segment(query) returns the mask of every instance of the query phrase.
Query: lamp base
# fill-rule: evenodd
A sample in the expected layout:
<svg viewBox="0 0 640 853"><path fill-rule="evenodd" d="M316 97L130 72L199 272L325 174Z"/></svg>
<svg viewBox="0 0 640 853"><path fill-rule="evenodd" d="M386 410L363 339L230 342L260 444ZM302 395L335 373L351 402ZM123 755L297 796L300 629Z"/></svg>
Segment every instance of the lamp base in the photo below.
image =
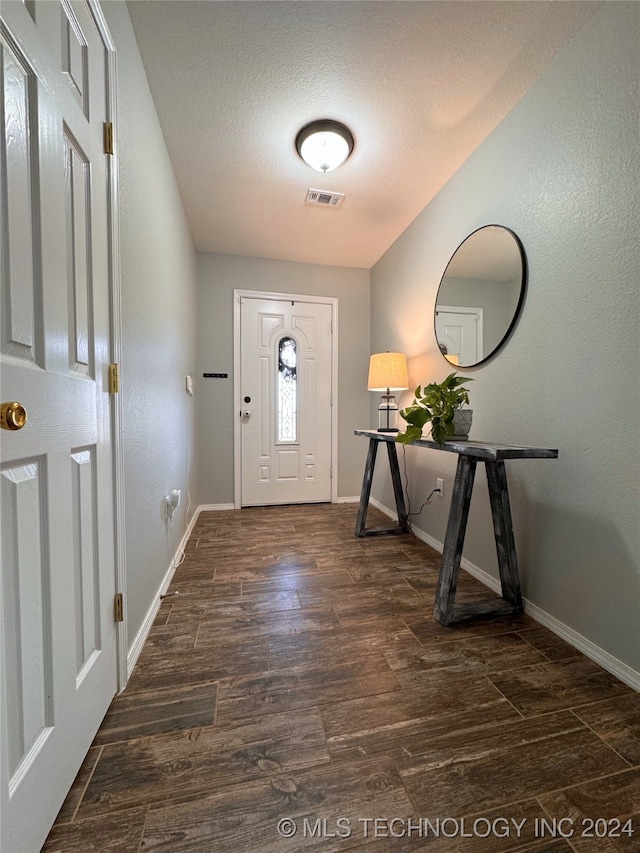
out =
<svg viewBox="0 0 640 853"><path fill-rule="evenodd" d="M397 424L398 408L394 395L387 388L387 393L382 395L378 409L378 432L398 432Z"/></svg>

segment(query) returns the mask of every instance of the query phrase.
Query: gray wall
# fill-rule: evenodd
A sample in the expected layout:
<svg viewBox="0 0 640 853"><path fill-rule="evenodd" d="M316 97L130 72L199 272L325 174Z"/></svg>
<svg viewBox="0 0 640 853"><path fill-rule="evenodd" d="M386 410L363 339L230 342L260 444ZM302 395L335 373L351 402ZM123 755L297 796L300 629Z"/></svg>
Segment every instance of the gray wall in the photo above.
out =
<svg viewBox="0 0 640 853"><path fill-rule="evenodd" d="M639 5L622 2L604 4L535 84L372 270L372 349L386 347L408 352L411 385L444 378L450 369L436 349L432 317L438 283L451 254L466 235L486 223L501 223L513 229L522 241L529 260L529 288L522 318L506 347L484 367L463 370L475 380L470 385L474 422L471 438L560 448L558 460L516 461L508 466L524 597L615 657L640 672L640 525L638 487L640 480L639 224L638 85ZM472 563L498 576L484 472L476 484L464 556ZM440 475L450 496L456 459L451 454L407 448L413 507L425 498ZM434 539L443 541L448 500L433 502L416 523ZM379 474L374 485L375 494L386 506L394 506L387 475Z"/></svg>
<svg viewBox="0 0 640 853"><path fill-rule="evenodd" d="M233 456L233 290L238 289L306 294L338 298L338 383L338 496L343 498L359 495L365 447L360 447L362 440L353 435L354 429L366 426L370 395L366 388L369 355L370 311L370 276L367 270L317 265L215 254L197 254L198 306L196 405L196 456L198 463L197 503L206 505L234 503ZM229 373L229 380L201 378L204 372Z"/></svg>
<svg viewBox="0 0 640 853"><path fill-rule="evenodd" d="M125 473L127 590L126 594L129 646L140 628L186 530L188 471L193 423L192 402L185 392L185 375L195 372L195 253L125 3L104 2L102 7L117 48L118 74L118 112L116 129L119 163L120 223L123 327L121 378L123 414L123 444ZM175 488L182 489L183 503L169 523L165 518L163 498Z"/></svg>

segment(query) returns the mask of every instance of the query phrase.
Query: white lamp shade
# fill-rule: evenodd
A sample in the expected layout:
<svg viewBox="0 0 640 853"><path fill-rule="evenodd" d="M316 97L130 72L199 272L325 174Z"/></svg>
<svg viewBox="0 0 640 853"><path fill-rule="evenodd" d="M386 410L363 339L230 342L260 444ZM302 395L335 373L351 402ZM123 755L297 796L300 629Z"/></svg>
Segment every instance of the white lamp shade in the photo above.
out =
<svg viewBox="0 0 640 853"><path fill-rule="evenodd" d="M312 123L304 127L298 134L296 141L296 149L303 160L314 169L323 172L331 171L341 165L350 155L354 146L354 141L351 132L345 125L330 119L323 119Z"/></svg>
<svg viewBox="0 0 640 853"><path fill-rule="evenodd" d="M301 144L301 155L304 161L318 171L326 172L331 171L344 162L348 156L349 148L346 140L334 133L329 131L312 134Z"/></svg>
<svg viewBox="0 0 640 853"><path fill-rule="evenodd" d="M408 388L408 380L406 356L401 353L386 352L371 355L368 379L368 391L404 390Z"/></svg>

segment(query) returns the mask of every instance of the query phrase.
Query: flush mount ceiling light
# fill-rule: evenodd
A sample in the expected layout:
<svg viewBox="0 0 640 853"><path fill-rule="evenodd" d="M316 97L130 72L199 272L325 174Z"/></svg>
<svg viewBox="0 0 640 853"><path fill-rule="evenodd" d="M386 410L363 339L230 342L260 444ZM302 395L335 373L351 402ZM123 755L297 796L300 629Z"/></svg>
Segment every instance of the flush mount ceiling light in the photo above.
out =
<svg viewBox="0 0 640 853"><path fill-rule="evenodd" d="M325 119L312 122L301 129L296 138L296 149L301 158L314 169L324 172L330 171L341 165L350 155L354 146L354 138L348 127L341 123L330 119Z"/></svg>

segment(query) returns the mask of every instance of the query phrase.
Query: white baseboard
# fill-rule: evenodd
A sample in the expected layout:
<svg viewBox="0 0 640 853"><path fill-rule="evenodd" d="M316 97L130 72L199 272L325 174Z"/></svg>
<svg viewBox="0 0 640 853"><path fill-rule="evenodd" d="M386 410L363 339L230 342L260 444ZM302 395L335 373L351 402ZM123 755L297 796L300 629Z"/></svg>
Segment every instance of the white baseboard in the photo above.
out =
<svg viewBox="0 0 640 853"><path fill-rule="evenodd" d="M381 511L393 520L397 522L398 518L397 513L389 508L373 497L370 497L369 502L371 504Z"/></svg>
<svg viewBox="0 0 640 853"><path fill-rule="evenodd" d="M235 508L234 503L226 503L220 504L199 505L196 511L197 516L202 512L215 511L225 511L234 510Z"/></svg>
<svg viewBox="0 0 640 853"><path fill-rule="evenodd" d="M168 569L163 578L140 628L127 654L127 680L129 679L148 636L161 603L161 597L169 587L176 569L180 562L188 540L202 508L199 506L195 511L187 527Z"/></svg>
<svg viewBox="0 0 640 853"><path fill-rule="evenodd" d="M523 608L525 613L568 643L614 676L634 689L640 692L640 673L599 646L527 599L523 599ZM462 568L494 592L500 594L501 590L500 580L463 557L460 564ZM412 531L417 537L440 553L443 551L443 544L415 526ZM397 522L397 514L374 498L370 498L370 503Z"/></svg>
<svg viewBox="0 0 640 853"><path fill-rule="evenodd" d="M199 505L194 512L189 522L169 568L165 574L142 624L127 654L127 681L132 672L153 624L161 603L161 597L169 587L176 569L181 561L189 537L201 512L210 511L219 511L234 510L234 504L224 504Z"/></svg>
<svg viewBox="0 0 640 853"><path fill-rule="evenodd" d="M334 503L359 503L360 500L360 496L346 496L344 497L338 497Z"/></svg>
<svg viewBox="0 0 640 853"><path fill-rule="evenodd" d="M591 641L534 604L524 599L524 611L532 618L546 627L618 679L637 691L640 691L640 673L627 664L612 655Z"/></svg>

